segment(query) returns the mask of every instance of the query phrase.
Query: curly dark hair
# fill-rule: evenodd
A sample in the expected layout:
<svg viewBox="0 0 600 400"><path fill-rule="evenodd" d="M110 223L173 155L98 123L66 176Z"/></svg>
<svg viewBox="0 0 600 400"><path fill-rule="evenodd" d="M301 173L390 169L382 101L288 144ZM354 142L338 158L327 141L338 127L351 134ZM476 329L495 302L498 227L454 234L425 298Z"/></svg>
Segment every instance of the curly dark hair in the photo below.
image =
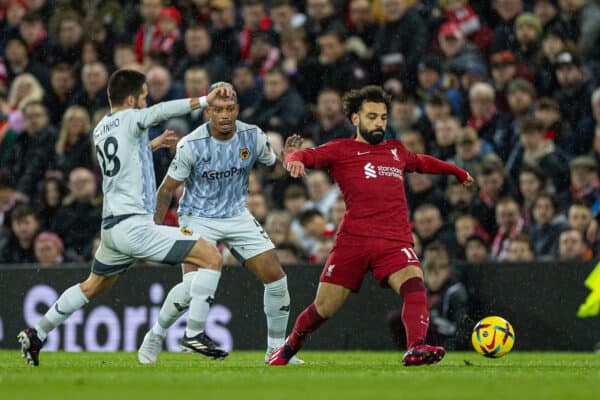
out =
<svg viewBox="0 0 600 400"><path fill-rule="evenodd" d="M350 119L353 114L358 112L364 102L384 103L389 111L391 103L391 96L384 91L380 86L373 85L369 85L358 89L354 89L348 92L344 95L342 100L343 104L343 110L346 115Z"/></svg>

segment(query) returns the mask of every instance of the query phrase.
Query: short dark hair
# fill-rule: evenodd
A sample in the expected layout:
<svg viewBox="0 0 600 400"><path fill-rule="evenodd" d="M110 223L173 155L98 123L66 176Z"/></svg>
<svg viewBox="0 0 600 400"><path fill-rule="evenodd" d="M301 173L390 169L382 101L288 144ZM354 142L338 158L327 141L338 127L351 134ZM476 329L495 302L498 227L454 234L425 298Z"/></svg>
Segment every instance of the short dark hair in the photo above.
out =
<svg viewBox="0 0 600 400"><path fill-rule="evenodd" d="M363 103L365 102L384 103L388 111L391 104L391 96L384 91L380 86L373 85L369 85L358 89L354 89L348 92L344 95L342 100L343 104L343 109L348 118L351 118L354 113L358 113Z"/></svg>
<svg viewBox="0 0 600 400"><path fill-rule="evenodd" d="M316 217L324 217L323 213L322 213L317 209L308 209L302 212L301 212L299 216L298 217L299 222L301 226L304 226L309 223Z"/></svg>
<svg viewBox="0 0 600 400"><path fill-rule="evenodd" d="M523 134L540 133L544 133L546 129L544 123L540 120L532 117L524 119L520 125L520 133Z"/></svg>
<svg viewBox="0 0 600 400"><path fill-rule="evenodd" d="M43 23L43 20L40 14L32 11L33 12L27 12L23 17L21 20L22 23L27 23L38 22Z"/></svg>
<svg viewBox="0 0 600 400"><path fill-rule="evenodd" d="M530 164L525 164L519 171L518 175L520 176L521 175L526 173L531 174L535 176L537 180L541 182L541 183L543 187L548 178L542 169L537 166Z"/></svg>
<svg viewBox="0 0 600 400"><path fill-rule="evenodd" d="M20 204L13 209L11 213L11 220L18 222L23 220L27 217L31 215L37 220L38 218L37 212L31 205L27 204Z"/></svg>
<svg viewBox="0 0 600 400"><path fill-rule="evenodd" d="M137 71L125 69L121 69L114 72L109 79L107 93L108 91L108 96L111 106L117 106L122 104L128 96L138 97L143 91L143 86L146 81L145 75Z"/></svg>
<svg viewBox="0 0 600 400"><path fill-rule="evenodd" d="M543 191L539 193L537 197L533 200L532 206L535 206L539 200L544 199L545 199L549 200L553 207L555 211L555 214L559 211L560 207L560 203L558 197L552 193Z"/></svg>

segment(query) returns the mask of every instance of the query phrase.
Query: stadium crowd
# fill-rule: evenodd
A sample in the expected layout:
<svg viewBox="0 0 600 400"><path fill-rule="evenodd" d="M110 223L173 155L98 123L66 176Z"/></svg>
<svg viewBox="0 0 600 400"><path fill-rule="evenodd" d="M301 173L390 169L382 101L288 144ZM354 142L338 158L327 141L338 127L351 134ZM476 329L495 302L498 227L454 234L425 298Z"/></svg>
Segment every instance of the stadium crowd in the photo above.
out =
<svg viewBox="0 0 600 400"><path fill-rule="evenodd" d="M232 82L238 94L241 120L259 125L268 135L272 147L279 153L286 137L297 132L304 136L304 146L317 146L335 138L353 137L355 129L343 114L341 96L348 90L372 83L381 85L394 96L385 137L401 139L412 152L430 154L469 170L478 184L472 191L452 179L406 173L405 180L417 254L446 252L449 259L469 261L587 260L600 252L598 215L600 203L600 0L503 0L481 1L453 0L141 0L137 2L113 0L0 0L0 264L37 263L44 265L90 260L98 243L101 218L101 177L90 133L108 109L106 86L110 73L119 68L133 68L146 73L150 104L184 97L205 95L211 83L222 80ZM275 243L281 262L322 264L332 248L335 231L346 210L342 196L325 171L313 170L303 182L255 169L250 176L248 207ZM170 128L182 137L205 121L205 115L199 110L186 117L152 128L151 139ZM162 148L154 153L156 180L162 181L174 152ZM175 198L166 223L177 224ZM432 271L445 270L438 260L431 265Z"/></svg>

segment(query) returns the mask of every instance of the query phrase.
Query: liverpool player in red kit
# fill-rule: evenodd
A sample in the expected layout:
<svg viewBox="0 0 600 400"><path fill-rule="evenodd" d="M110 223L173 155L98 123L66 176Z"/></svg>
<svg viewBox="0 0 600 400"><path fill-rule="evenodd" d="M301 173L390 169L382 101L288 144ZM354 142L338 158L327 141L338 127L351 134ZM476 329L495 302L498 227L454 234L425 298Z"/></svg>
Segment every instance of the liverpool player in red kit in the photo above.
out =
<svg viewBox="0 0 600 400"><path fill-rule="evenodd" d="M414 250L404 187L404 172L413 172L455 175L463 185L471 185L474 181L467 171L432 157L409 152L400 140L391 140L382 142L387 123L387 115L390 105L390 97L378 86L367 86L347 93L344 98L344 111L357 128L356 139L340 139L331 141L317 148L298 151L300 139L295 137L296 146L286 146L286 166L293 178L306 176L305 168L327 168L343 193L347 210L338 229L335 246L325 264L314 302L300 314L288 339L269 359L269 365L286 365L292 356L300 350L308 336L336 312L343 304L351 291L357 292L367 271L371 271L382 287L390 287L403 298L402 318L406 333L408 350L402 359L405 366L439 363L445 353L444 348L424 344L429 322L422 268Z"/></svg>

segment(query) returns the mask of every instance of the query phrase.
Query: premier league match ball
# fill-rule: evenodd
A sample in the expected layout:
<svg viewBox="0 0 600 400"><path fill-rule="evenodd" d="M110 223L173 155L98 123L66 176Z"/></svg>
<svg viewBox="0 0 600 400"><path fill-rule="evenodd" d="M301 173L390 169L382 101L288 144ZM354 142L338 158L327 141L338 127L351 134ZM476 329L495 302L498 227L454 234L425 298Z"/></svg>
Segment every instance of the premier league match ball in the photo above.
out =
<svg viewBox="0 0 600 400"><path fill-rule="evenodd" d="M473 347L477 353L490 358L499 358L510 352L513 347L515 340L515 334L513 328L509 322L502 318L497 316L489 316L484 318L476 324L473 330L471 338Z"/></svg>

